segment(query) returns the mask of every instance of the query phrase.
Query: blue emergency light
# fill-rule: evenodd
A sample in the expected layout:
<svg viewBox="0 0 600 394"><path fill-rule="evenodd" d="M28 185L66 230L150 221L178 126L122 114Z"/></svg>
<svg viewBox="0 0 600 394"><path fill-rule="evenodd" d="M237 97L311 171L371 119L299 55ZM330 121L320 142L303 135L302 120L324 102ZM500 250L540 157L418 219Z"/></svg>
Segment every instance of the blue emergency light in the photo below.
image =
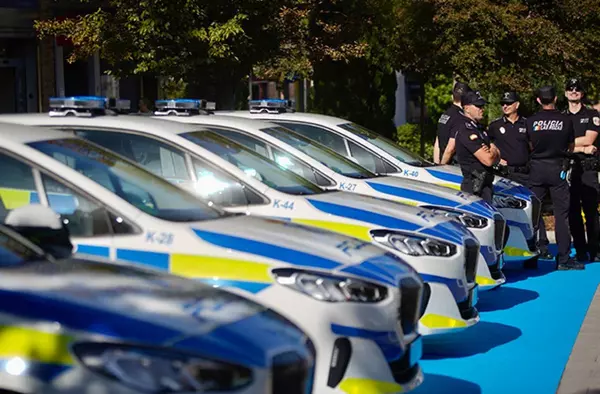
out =
<svg viewBox="0 0 600 394"><path fill-rule="evenodd" d="M249 100L249 107L250 113L266 113L275 114L285 112L292 112L294 103L290 100L280 99L262 99L260 100Z"/></svg>
<svg viewBox="0 0 600 394"><path fill-rule="evenodd" d="M51 97L49 100L50 116L69 116L88 117L105 114L107 109L122 112L126 111L130 109L130 100L125 100L95 96L74 96L70 97Z"/></svg>
<svg viewBox="0 0 600 394"><path fill-rule="evenodd" d="M189 116L194 114L198 114L202 111L210 112L216 110L216 103L207 101L202 99L175 99L159 100L155 101L156 110L154 115L163 116L167 116L171 115L178 116Z"/></svg>

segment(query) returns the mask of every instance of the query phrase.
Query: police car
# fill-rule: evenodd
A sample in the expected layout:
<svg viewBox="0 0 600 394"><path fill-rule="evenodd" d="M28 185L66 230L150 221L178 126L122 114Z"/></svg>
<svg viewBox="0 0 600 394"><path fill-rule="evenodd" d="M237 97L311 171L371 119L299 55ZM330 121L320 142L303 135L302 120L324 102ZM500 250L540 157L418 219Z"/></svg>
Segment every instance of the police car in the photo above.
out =
<svg viewBox="0 0 600 394"><path fill-rule="evenodd" d="M375 173L416 180L460 190L462 175L459 167L447 165L443 166L436 166L393 142L355 123L339 118L320 114L291 112L287 109L290 104L285 100L258 100L251 103L250 111L220 111L215 114L266 120L291 129L334 150L339 154L349 158ZM541 204L528 188L502 177L496 176L495 180L493 205L497 208L505 219L509 230L503 257L504 261L518 261L529 260L535 263L539 254L537 247L537 227L541 213Z"/></svg>
<svg viewBox="0 0 600 394"><path fill-rule="evenodd" d="M341 233L368 242L374 241L406 260L417 269L427 283L425 309L419 323L419 332L424 335L443 334L462 330L477 323L479 319L476 307L478 287L474 283L479 245L466 228L444 216L400 204L342 192L328 193L288 171L284 171L262 157L242 149L256 168L239 168L228 161L231 157L223 158L198 145L197 141L190 141L190 133L202 131L201 125L183 124L132 116L103 116L97 111L93 117L74 117L34 115L5 116L0 119L27 123L33 125L46 125L72 131L85 138L119 153L139 163L147 169L170 181L197 193L232 212L241 212L288 220L290 225L304 224ZM257 171L261 171L263 177L276 177L259 181ZM184 100L176 104L183 106L196 101Z"/></svg>
<svg viewBox="0 0 600 394"><path fill-rule="evenodd" d="M171 100L157 103L160 118L201 125L250 148L275 161L325 189L338 190L394 201L430 209L456 219L469 228L477 238L481 245L477 268L476 280L481 290L488 290L498 286L506 281L501 269L501 261L500 257L504 244L505 221L497 210L478 197L436 186L410 180L399 179L391 177L380 177L312 141L274 124L261 121L251 121L222 116L192 116L192 100ZM187 106L187 110L176 107ZM419 263L415 261L415 267L420 267Z"/></svg>
<svg viewBox="0 0 600 394"><path fill-rule="evenodd" d="M93 255L153 267L239 292L281 313L307 333L316 348L315 390L320 393L363 392L374 385L384 385L392 391L407 391L421 383L422 375L418 362L421 356L421 338L417 331L424 285L417 273L399 258L371 244L335 234L279 221L226 213L203 202L187 192L101 147L62 131L3 124L0 128L0 165L3 170L0 185L0 194L8 211L26 204L38 202L58 211L69 230L78 255ZM331 357L340 357L337 364L330 364Z"/></svg>
<svg viewBox="0 0 600 394"><path fill-rule="evenodd" d="M13 394L98 392L120 394L145 393L289 393L310 394L313 369L313 345L305 334L282 316L258 304L231 293L153 270L132 267L100 260L55 256L48 253L61 238L60 221L52 210L39 204L14 209L6 220L11 226L0 225L0 392ZM38 245L39 238L51 239L52 244ZM29 236L34 235L36 245L23 236L23 230ZM67 233L66 244L71 248Z"/></svg>

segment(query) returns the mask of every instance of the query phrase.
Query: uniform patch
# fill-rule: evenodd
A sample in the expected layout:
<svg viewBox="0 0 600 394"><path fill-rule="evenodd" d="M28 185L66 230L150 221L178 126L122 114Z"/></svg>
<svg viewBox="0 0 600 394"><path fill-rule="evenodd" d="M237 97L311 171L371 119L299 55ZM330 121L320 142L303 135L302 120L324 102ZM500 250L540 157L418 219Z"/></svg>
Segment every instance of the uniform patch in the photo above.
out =
<svg viewBox="0 0 600 394"><path fill-rule="evenodd" d="M445 114L442 114L439 119L438 123L446 124L447 122L450 118L450 116Z"/></svg>
<svg viewBox="0 0 600 394"><path fill-rule="evenodd" d="M594 117L593 120L594 125L599 126L600 126L600 117Z"/></svg>
<svg viewBox="0 0 600 394"><path fill-rule="evenodd" d="M519 128L519 133L526 133L526 128Z"/></svg>
<svg viewBox="0 0 600 394"><path fill-rule="evenodd" d="M470 140L475 140L479 137L475 134L471 134L469 137Z"/></svg>
<svg viewBox="0 0 600 394"><path fill-rule="evenodd" d="M500 127L499 130L501 134L505 134L506 130L504 127Z"/></svg>
<svg viewBox="0 0 600 394"><path fill-rule="evenodd" d="M580 123L589 123L589 118L582 118L581 120L580 118Z"/></svg>

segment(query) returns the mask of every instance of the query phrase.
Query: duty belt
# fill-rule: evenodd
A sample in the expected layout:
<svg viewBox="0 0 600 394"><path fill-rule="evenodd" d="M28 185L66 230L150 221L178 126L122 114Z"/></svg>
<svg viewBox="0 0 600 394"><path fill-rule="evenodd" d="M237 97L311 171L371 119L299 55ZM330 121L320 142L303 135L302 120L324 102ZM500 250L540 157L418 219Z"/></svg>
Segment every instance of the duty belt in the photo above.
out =
<svg viewBox="0 0 600 394"><path fill-rule="evenodd" d="M509 166L511 165L506 166L507 169L509 173L519 173L528 174L530 171L530 166L528 163L527 165L521 166Z"/></svg>

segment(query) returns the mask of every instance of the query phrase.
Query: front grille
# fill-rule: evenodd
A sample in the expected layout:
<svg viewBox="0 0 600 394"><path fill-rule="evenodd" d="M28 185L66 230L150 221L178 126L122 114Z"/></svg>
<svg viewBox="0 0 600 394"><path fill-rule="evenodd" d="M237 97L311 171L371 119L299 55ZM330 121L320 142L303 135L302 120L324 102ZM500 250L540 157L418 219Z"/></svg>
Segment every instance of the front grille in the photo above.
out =
<svg viewBox="0 0 600 394"><path fill-rule="evenodd" d="M478 312L477 310L472 304L469 299L465 300L465 301L458 303L458 305L461 316L464 320L468 320L474 318L478 316Z"/></svg>
<svg viewBox="0 0 600 394"><path fill-rule="evenodd" d="M415 331L417 327L420 311L420 305L422 301L423 290L421 284L416 279L408 277L400 280L399 287L401 296L398 316L404 335L407 335Z"/></svg>
<svg viewBox="0 0 600 394"><path fill-rule="evenodd" d="M420 308L419 319L422 318L427 308L431 295L431 288L429 284L425 282L423 288L423 293L422 300Z"/></svg>
<svg viewBox="0 0 600 394"><path fill-rule="evenodd" d="M494 217L494 241L496 250L502 250L505 244L505 233L506 223L504 218L500 215L495 214Z"/></svg>
<svg viewBox="0 0 600 394"><path fill-rule="evenodd" d="M420 367L418 363L410 367L409 363L409 359L408 355L403 357L390 363L389 363L392 374L395 382L402 384L407 383L414 379L419 372L420 371Z"/></svg>
<svg viewBox="0 0 600 394"><path fill-rule="evenodd" d="M307 361L300 355L294 352L287 352L275 356L273 360L271 380L273 394L306 394L312 392L312 375L314 371L307 365Z"/></svg>
<svg viewBox="0 0 600 394"><path fill-rule="evenodd" d="M532 218L534 230L536 231L538 230L542 209L542 204L540 200L535 196L531 196L532 210Z"/></svg>
<svg viewBox="0 0 600 394"><path fill-rule="evenodd" d="M500 267L500 262L498 261L492 265L490 265L488 266L490 271L491 277L495 280L501 279L503 276L503 274Z"/></svg>
<svg viewBox="0 0 600 394"><path fill-rule="evenodd" d="M465 270L466 278L468 283L474 283L476 276L477 264L480 248L476 241L469 239L465 240Z"/></svg>

